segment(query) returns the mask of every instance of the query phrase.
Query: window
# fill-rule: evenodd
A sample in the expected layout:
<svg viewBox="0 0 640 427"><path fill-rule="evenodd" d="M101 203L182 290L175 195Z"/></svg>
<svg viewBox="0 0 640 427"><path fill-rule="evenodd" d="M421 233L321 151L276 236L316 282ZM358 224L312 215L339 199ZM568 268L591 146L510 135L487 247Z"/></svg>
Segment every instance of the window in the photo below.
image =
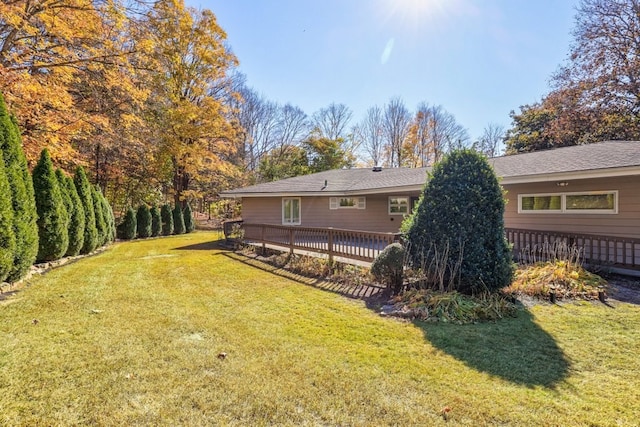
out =
<svg viewBox="0 0 640 427"><path fill-rule="evenodd" d="M300 206L301 202L300 198L282 198L282 225L300 225L301 223Z"/></svg>
<svg viewBox="0 0 640 427"><path fill-rule="evenodd" d="M388 213L391 215L400 215L409 214L410 212L409 206L410 206L409 200L410 201L409 197L399 197L393 196L389 197L388 206Z"/></svg>
<svg viewBox="0 0 640 427"><path fill-rule="evenodd" d="M599 191L597 192L587 192L565 193L545 194L523 195L518 195L518 213L582 213L613 214L617 213L618 191Z"/></svg>
<svg viewBox="0 0 640 427"><path fill-rule="evenodd" d="M366 209L366 197L355 197L357 198L349 197L330 197L330 209L334 210L337 209Z"/></svg>

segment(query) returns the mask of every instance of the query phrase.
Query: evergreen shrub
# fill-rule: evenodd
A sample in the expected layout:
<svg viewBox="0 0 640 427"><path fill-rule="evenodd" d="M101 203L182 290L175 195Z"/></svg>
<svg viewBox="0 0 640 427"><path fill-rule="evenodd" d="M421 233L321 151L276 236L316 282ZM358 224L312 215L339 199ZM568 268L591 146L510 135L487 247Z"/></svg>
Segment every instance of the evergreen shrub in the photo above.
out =
<svg viewBox="0 0 640 427"><path fill-rule="evenodd" d="M101 191L97 185L91 187L92 201L93 203L97 234L97 247L100 247L106 244L108 235L108 230L105 215L103 211L102 195Z"/></svg>
<svg viewBox="0 0 640 427"><path fill-rule="evenodd" d="M14 256L16 249L16 244L13 223L13 211L11 193L8 180L5 171L5 166L4 161L0 161L0 282L4 281L12 271L14 263ZM0 152L0 160L2 160L2 152Z"/></svg>
<svg viewBox="0 0 640 427"><path fill-rule="evenodd" d="M395 294L401 292L402 288L405 251L404 247L399 243L392 243L376 256L371 266L370 272L378 281L384 284Z"/></svg>
<svg viewBox="0 0 640 427"><path fill-rule="evenodd" d="M173 216L171 208L169 204L166 204L161 207L162 232L163 236L167 236L173 234L174 229Z"/></svg>
<svg viewBox="0 0 640 427"><path fill-rule="evenodd" d="M185 224L182 210L179 204L176 205L172 212L173 218L174 230L174 234L178 235L185 233Z"/></svg>
<svg viewBox="0 0 640 427"><path fill-rule="evenodd" d="M141 204L138 208L136 213L137 227L137 238L146 238L151 237L152 233L152 219L151 214L149 208L146 204Z"/></svg>
<svg viewBox="0 0 640 427"><path fill-rule="evenodd" d="M39 239L39 246L36 260L42 262L60 259L67 251L69 239L67 226L68 219L63 197L59 187L58 183L48 151L44 149L36 166L33 171L33 184L38 218L37 222Z"/></svg>
<svg viewBox="0 0 640 427"><path fill-rule="evenodd" d="M425 186L423 194L416 209L404 222L402 228L407 242L408 260L414 268L428 269L444 262L451 267L444 274L454 275L452 282L455 289L466 294L499 289L510 284L514 270L509 247L504 235L504 197L494 171L482 155L471 150L458 150L451 153L435 166ZM434 263L434 259L443 256L444 260Z"/></svg>
<svg viewBox="0 0 640 427"><path fill-rule="evenodd" d="M96 225L96 219L91 187L83 167L79 166L76 170L74 177L74 182L76 189L81 201L85 217L84 242L80 252L82 254L87 254L93 252L98 245L98 233Z"/></svg>
<svg viewBox="0 0 640 427"><path fill-rule="evenodd" d="M187 203L183 211L183 216L184 220L185 230L186 233L190 233L194 231L195 227L195 221L194 219L192 210L189 204L190 203Z"/></svg>
<svg viewBox="0 0 640 427"><path fill-rule="evenodd" d="M150 209L151 219L152 217L151 235L154 237L158 236L162 234L162 222L160 209L155 205Z"/></svg>
<svg viewBox="0 0 640 427"><path fill-rule="evenodd" d="M125 214L123 221L118 227L118 238L125 240L130 240L135 239L137 232L137 226L136 215L134 211L131 207L128 207Z"/></svg>
<svg viewBox="0 0 640 427"><path fill-rule="evenodd" d="M72 208L68 213L70 218L68 230L69 238L69 244L65 256L75 256L79 254L83 246L84 239L85 219L85 215L82 202L78 194L74 183L71 177L65 177L65 186L69 197L72 202Z"/></svg>

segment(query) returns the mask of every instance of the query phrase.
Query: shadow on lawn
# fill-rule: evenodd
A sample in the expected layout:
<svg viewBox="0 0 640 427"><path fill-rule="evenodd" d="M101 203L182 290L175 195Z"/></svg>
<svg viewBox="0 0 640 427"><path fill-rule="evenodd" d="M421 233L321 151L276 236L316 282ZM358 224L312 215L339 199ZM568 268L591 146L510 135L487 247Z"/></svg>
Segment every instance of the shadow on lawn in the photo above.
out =
<svg viewBox="0 0 640 427"><path fill-rule="evenodd" d="M490 322L468 325L460 325L437 323L414 322L423 332L426 338L433 346L462 361L473 368L515 383L532 387L536 386L553 387L567 376L570 364L552 337L535 323L531 314L525 310L520 310L517 318L508 318L494 323Z"/></svg>
<svg viewBox="0 0 640 427"><path fill-rule="evenodd" d="M224 249L223 245L224 243L224 239L217 240L206 242L195 244L179 247L174 248L171 250L207 250Z"/></svg>

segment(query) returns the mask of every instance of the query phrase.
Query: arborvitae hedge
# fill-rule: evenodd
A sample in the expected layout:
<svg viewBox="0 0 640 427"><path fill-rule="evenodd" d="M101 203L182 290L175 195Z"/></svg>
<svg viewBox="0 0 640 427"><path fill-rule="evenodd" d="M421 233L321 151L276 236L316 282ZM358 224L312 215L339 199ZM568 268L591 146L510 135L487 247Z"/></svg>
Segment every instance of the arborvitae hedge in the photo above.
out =
<svg viewBox="0 0 640 427"><path fill-rule="evenodd" d="M13 212L11 194L8 180L5 171L5 165L2 157L2 153L0 150L0 282L4 281L13 269L14 261L14 255L16 248L15 236L13 229Z"/></svg>
<svg viewBox="0 0 640 427"><path fill-rule="evenodd" d="M164 204L161 209L162 229L162 235L167 236L173 234L174 228L173 216L171 208L169 204Z"/></svg>
<svg viewBox="0 0 640 427"><path fill-rule="evenodd" d="M13 267L6 280L10 282L15 282L24 276L36 259L38 248L38 228L36 223L37 217L32 181L28 168L26 158L23 151L20 133L15 117L10 117L3 98L0 93L0 150L3 154L6 174L10 190L13 214L13 231L15 239L15 248L13 256Z"/></svg>
<svg viewBox="0 0 640 427"><path fill-rule="evenodd" d="M174 233L177 235L185 233L185 225L182 210L178 203L173 210L172 215L173 213Z"/></svg>
<svg viewBox="0 0 640 427"><path fill-rule="evenodd" d="M102 211L105 216L105 220L107 227L107 239L106 243L114 242L116 233L115 226L115 220L112 208L104 195L100 193L102 205Z"/></svg>
<svg viewBox="0 0 640 427"><path fill-rule="evenodd" d="M65 210L66 217L65 218L65 222L67 230L69 230L69 228L71 217L71 213L73 209L73 202L68 192L66 185L66 177L60 168L55 170L55 174L58 185L63 202Z"/></svg>
<svg viewBox="0 0 640 427"><path fill-rule="evenodd" d="M187 233L191 233L195 228L195 222L193 217L193 213L189 204L187 203L183 211L183 215L185 228L185 232Z"/></svg>
<svg viewBox="0 0 640 427"><path fill-rule="evenodd" d="M91 192L96 224L97 236L97 247L103 246L107 241L107 233L108 235L107 225L105 219L105 215L103 211L102 197L101 190L96 186L91 186Z"/></svg>
<svg viewBox="0 0 640 427"><path fill-rule="evenodd" d="M452 266L462 259L459 269L459 279L456 284L457 290L469 293L502 288L511 282L513 271L510 251L504 233L504 197L494 171L483 156L471 150L459 150L449 154L439 163L434 166L432 174L425 187L423 196L414 212L403 225L408 243L409 260L416 267L427 265L435 247L442 255L448 243L449 249L448 261Z"/></svg>
<svg viewBox="0 0 640 427"><path fill-rule="evenodd" d="M72 209L69 213L70 219L68 231L69 233L69 245L65 256L75 256L79 254L83 246L84 241L85 219L85 215L83 205L72 178L67 176L65 179L65 184L67 192L72 202Z"/></svg>
<svg viewBox="0 0 640 427"><path fill-rule="evenodd" d="M136 213L137 227L137 236L140 238L146 238L151 237L152 233L152 219L150 211L146 204L141 204L138 208Z"/></svg>
<svg viewBox="0 0 640 427"><path fill-rule="evenodd" d="M60 259L66 253L68 246L67 214L63 199L48 151L43 149L39 161L33 171L33 183L38 219L39 246L37 256L37 260L41 262Z"/></svg>
<svg viewBox="0 0 640 427"><path fill-rule="evenodd" d="M83 254L88 254L95 250L98 245L98 233L96 225L96 220L91 187L85 172L83 168L80 165L76 170L74 177L74 183L79 196L82 202L83 210L84 208L85 220L84 241L80 253Z"/></svg>
<svg viewBox="0 0 640 427"><path fill-rule="evenodd" d="M137 232L137 226L136 215L133 209L129 207L126 212L122 223L118 225L118 237L123 240L130 240L135 239Z"/></svg>
<svg viewBox="0 0 640 427"><path fill-rule="evenodd" d="M152 219L151 234L154 237L159 236L162 232L162 222L160 210L157 206L153 206L150 210L151 217Z"/></svg>

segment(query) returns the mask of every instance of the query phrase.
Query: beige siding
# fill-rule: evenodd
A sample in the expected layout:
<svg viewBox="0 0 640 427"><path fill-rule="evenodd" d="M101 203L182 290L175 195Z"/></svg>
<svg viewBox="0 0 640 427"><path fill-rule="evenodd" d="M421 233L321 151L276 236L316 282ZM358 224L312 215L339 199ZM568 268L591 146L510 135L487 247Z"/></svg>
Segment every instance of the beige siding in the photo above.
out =
<svg viewBox="0 0 640 427"><path fill-rule="evenodd" d="M314 227L329 227L378 232L398 232L403 219L403 215L388 215L388 195L380 196L367 195L366 200L366 209L329 209L330 197L301 197L301 226ZM244 197L242 201L242 218L248 223L282 224L282 197L264 198L250 198ZM410 195L399 193L392 195L397 196Z"/></svg>
<svg viewBox="0 0 640 427"><path fill-rule="evenodd" d="M640 176L615 178L569 181L566 187L558 187L555 181L551 182L511 185L505 186L508 201L505 213L505 226L509 228L517 228L537 230L594 234L640 238ZM554 193L590 191L605 191L608 190L618 190L618 214L565 214L529 213L518 213L518 194Z"/></svg>

